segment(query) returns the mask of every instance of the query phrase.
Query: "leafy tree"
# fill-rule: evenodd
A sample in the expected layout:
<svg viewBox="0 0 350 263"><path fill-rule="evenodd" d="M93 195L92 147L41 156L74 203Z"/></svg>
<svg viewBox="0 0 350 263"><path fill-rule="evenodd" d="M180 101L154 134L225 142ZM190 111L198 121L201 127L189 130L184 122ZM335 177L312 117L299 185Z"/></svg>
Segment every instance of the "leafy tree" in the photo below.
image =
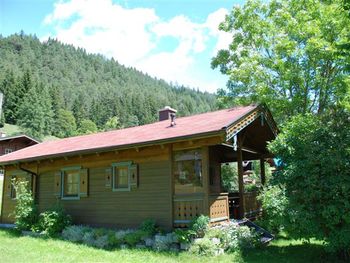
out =
<svg viewBox="0 0 350 263"><path fill-rule="evenodd" d="M0 90L5 93L4 110L6 121L13 124L19 123L18 108L26 97L25 93L39 80L49 91L55 120L58 120L58 113L60 109L73 112L77 125L84 119L91 119L97 126L102 131L107 121L114 116L118 116L121 126L126 127L146 124L157 120L157 110L168 104L179 110L177 115L181 116L215 109L215 95L201 92L186 87L171 85L162 80L154 79L145 74L132 68L124 67L114 60L109 60L100 55L87 54L85 50L61 43L53 38L41 43L35 36L28 35L21 33L0 38ZM55 122L51 129L54 134L58 132L59 128L55 126ZM27 70L30 65L30 71Z"/></svg>
<svg viewBox="0 0 350 263"><path fill-rule="evenodd" d="M129 115L127 118L126 123L125 121L125 126L128 127L132 127L137 126L139 125L139 121L137 117L138 116L133 115Z"/></svg>
<svg viewBox="0 0 350 263"><path fill-rule="evenodd" d="M350 112L340 107L319 117L315 115L296 116L289 122L285 126L282 133L278 135L277 139L269 145L269 149L280 158L284 166L273 178L274 184L284 188L284 197L288 200L285 210L286 222L286 228L292 236L300 238L314 238L325 240L329 250L349 259L350 237L350 161Z"/></svg>
<svg viewBox="0 0 350 263"><path fill-rule="evenodd" d="M113 130L117 129L122 128L121 123L120 125L119 117L117 116L113 116L115 117L111 117L106 123L104 127L104 128L107 132L109 130Z"/></svg>
<svg viewBox="0 0 350 263"><path fill-rule="evenodd" d="M53 132L53 136L54 135L61 138L68 137L75 135L77 127L76 122L74 116L71 111L61 109L58 111L58 115L56 120L55 127L58 129Z"/></svg>
<svg viewBox="0 0 350 263"><path fill-rule="evenodd" d="M78 134L82 135L84 134L88 134L95 133L99 130L98 129L96 125L93 121L87 119L83 119L80 123L78 130Z"/></svg>
<svg viewBox="0 0 350 263"><path fill-rule="evenodd" d="M237 163L232 163L228 164L225 164L221 166L221 174L222 186L225 190L226 191L231 193L234 192L238 192L238 172Z"/></svg>
<svg viewBox="0 0 350 263"><path fill-rule="evenodd" d="M338 46L345 41L349 35L350 24L346 14L340 6L340 0L329 1L307 0L274 0L268 1L250 0L242 7L235 7L220 26L221 30L232 33L233 37L229 49L219 51L217 55L212 61L212 67L219 67L222 73L229 76L227 90L221 90L217 93L221 98L220 103L225 105L230 104L247 104L253 102L265 102L273 112L276 119L282 121L298 113L314 112L320 114L346 94L346 81L350 81L346 69L346 62L344 57L338 55Z"/></svg>
<svg viewBox="0 0 350 263"><path fill-rule="evenodd" d="M19 106L18 115L18 124L26 130L26 132L33 136L37 138L41 138L45 135L51 134L51 130L53 121L53 113L51 103L51 99L48 92L47 88L41 84L36 84L31 87L23 101Z"/></svg>

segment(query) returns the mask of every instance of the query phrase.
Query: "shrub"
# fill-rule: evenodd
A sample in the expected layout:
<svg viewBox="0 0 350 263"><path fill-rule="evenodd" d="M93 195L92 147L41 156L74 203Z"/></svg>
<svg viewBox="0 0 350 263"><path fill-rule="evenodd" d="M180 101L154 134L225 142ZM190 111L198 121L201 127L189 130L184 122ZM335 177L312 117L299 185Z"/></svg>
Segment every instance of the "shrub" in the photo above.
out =
<svg viewBox="0 0 350 263"><path fill-rule="evenodd" d="M324 240L330 252L336 253L341 257L350 259L350 237L349 233L350 217L350 179L350 150L349 146L350 138L350 111L340 108L335 108L322 115L317 116L313 115L296 116L286 123L283 130L268 147L282 161L282 169L274 174L275 183L284 187L285 196L288 201L286 211L286 221L285 228L290 236L296 238L313 238Z"/></svg>
<svg viewBox="0 0 350 263"><path fill-rule="evenodd" d="M139 229L149 234L147 235L149 236L153 235L157 232L157 228L156 225L155 220L151 219L146 219L148 220L143 221L140 226Z"/></svg>
<svg viewBox="0 0 350 263"><path fill-rule="evenodd" d="M126 230L120 230L115 232L115 236L116 242L122 243L125 242L125 236L131 233L135 232L135 230L128 229Z"/></svg>
<svg viewBox="0 0 350 263"><path fill-rule="evenodd" d="M280 232L283 228L285 217L285 212L287 201L283 188L279 186L270 186L263 189L263 190L258 197L262 204L263 214L261 221L263 222L262 224L265 228L274 233Z"/></svg>
<svg viewBox="0 0 350 263"><path fill-rule="evenodd" d="M108 235L101 235L103 236L96 237L94 244L95 247L102 248L106 248L110 245L108 241Z"/></svg>
<svg viewBox="0 0 350 263"><path fill-rule="evenodd" d="M197 255L206 256L211 256L215 255L219 247L215 244L208 238L204 237L205 238L200 238L195 240L193 244L191 246L189 250L189 252Z"/></svg>
<svg viewBox="0 0 350 263"><path fill-rule="evenodd" d="M73 225L67 227L63 230L62 235L63 238L72 242L82 242L84 234L87 232L88 228L83 226L79 226Z"/></svg>
<svg viewBox="0 0 350 263"><path fill-rule="evenodd" d="M257 239L258 237L253 230L246 226L240 226L237 224L231 224L231 225L224 229L223 232L222 241L222 245L225 250L229 252L233 252L239 250L254 247L257 243Z"/></svg>
<svg viewBox="0 0 350 263"><path fill-rule="evenodd" d="M14 213L15 215L15 224L17 229L22 230L29 230L37 223L38 217L38 211L33 199L32 192L28 188L28 181L14 181L12 182L16 192L16 205Z"/></svg>
<svg viewBox="0 0 350 263"><path fill-rule="evenodd" d="M177 238L177 240L181 243L187 243L187 244L191 242L193 237L196 235L196 232L192 231L194 230L189 230L177 229L175 230L175 234Z"/></svg>
<svg viewBox="0 0 350 263"><path fill-rule="evenodd" d="M135 246L138 243L143 239L147 237L148 235L148 233L142 230L139 230L126 234L124 238L125 242L126 243L131 246Z"/></svg>
<svg viewBox="0 0 350 263"><path fill-rule="evenodd" d="M87 231L89 232L85 232L82 239L83 243L89 246L95 246L95 239L94 235L92 231Z"/></svg>
<svg viewBox="0 0 350 263"><path fill-rule="evenodd" d="M63 208L58 203L57 205L48 211L43 212L39 216L39 220L38 224L41 231L49 236L56 236L63 231L63 229L71 224L71 217L65 213Z"/></svg>
<svg viewBox="0 0 350 263"><path fill-rule="evenodd" d="M200 216L193 219L190 223L189 228L195 232L197 237L203 237L206 230L208 229L210 220L208 216L200 215Z"/></svg>

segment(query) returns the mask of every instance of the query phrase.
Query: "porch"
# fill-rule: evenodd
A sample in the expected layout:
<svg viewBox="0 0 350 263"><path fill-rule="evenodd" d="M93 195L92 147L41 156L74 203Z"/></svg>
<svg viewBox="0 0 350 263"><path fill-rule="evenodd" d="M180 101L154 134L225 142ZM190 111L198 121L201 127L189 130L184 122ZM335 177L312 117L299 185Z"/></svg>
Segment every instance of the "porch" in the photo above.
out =
<svg viewBox="0 0 350 263"><path fill-rule="evenodd" d="M275 138L276 133L263 115L257 117L251 118L247 115L246 119L242 119L243 124L236 126L233 130L228 127L226 139L220 144L211 145L180 152L173 152L173 159L174 188L173 199L173 217L174 227L181 227L186 225L194 218L202 214L209 216L212 223L224 221L231 219L253 218L261 212L261 206L257 199L259 192L259 188L264 185L266 180L265 171L266 160L272 157L267 150L267 142ZM236 166L235 176L237 181L237 191L229 193L223 187L222 166L235 162ZM259 180L256 191L246 191L247 179L247 170L243 167L248 161L255 161L255 169L258 173ZM188 179L192 175L193 179L192 181Z"/></svg>

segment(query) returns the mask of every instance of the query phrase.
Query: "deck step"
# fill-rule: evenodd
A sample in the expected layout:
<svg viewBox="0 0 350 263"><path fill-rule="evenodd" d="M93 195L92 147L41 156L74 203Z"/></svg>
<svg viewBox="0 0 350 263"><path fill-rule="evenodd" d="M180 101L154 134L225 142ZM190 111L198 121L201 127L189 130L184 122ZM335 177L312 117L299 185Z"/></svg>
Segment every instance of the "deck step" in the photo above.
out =
<svg viewBox="0 0 350 263"><path fill-rule="evenodd" d="M270 242L270 241L274 239L274 235L273 235L266 230L256 224L248 219L243 219L241 220L232 220L240 225L244 225L250 227L248 228L253 228L257 233L261 233L261 240L260 238L261 243L266 244Z"/></svg>

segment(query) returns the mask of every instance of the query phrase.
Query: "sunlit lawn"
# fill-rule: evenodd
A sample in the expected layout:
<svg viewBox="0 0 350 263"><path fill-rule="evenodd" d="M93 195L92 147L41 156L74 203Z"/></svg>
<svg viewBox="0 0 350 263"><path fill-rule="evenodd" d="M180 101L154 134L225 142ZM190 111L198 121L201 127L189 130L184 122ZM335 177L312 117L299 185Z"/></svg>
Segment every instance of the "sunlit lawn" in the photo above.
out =
<svg viewBox="0 0 350 263"><path fill-rule="evenodd" d="M192 255L187 252L175 253L163 253L146 250L139 250L129 249L108 251L85 246L86 245L76 244L56 239L50 239L27 237L17 236L13 231L9 230L0 229L0 262L104 262L140 262L144 263L153 262L253 262L267 262L271 263L278 262L288 262L292 263L297 262L337 262L330 256L325 256L321 242L313 242L306 244L300 241L279 238L266 247L248 251L243 254L222 255L218 257L203 257Z"/></svg>

